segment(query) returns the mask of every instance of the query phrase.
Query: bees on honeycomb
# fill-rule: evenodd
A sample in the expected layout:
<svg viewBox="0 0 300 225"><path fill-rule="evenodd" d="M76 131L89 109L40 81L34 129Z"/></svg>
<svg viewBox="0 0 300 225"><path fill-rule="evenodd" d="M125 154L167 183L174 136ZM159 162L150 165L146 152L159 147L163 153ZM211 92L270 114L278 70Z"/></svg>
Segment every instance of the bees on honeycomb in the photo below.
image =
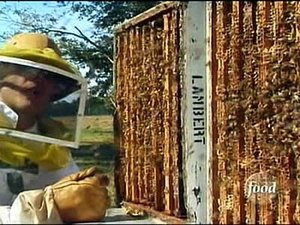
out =
<svg viewBox="0 0 300 225"><path fill-rule="evenodd" d="M216 155L218 162L216 166L218 176L219 204L219 223L245 222L254 223L275 223L279 221L283 223L292 223L300 219L300 210L297 202L300 198L300 190L291 190L290 179L296 184L300 184L295 175L299 168L300 163L296 163L300 154L299 129L300 124L299 103L300 83L299 36L300 4L294 1L286 2L254 2L244 1L242 2L216 2L216 10L213 18L216 23L215 35L216 47L214 51L216 56L216 81L215 98L217 102L217 107L214 113L217 128ZM276 175L281 190L286 190L279 193L277 198L268 204L254 205L246 201L241 195L243 191L243 181L256 172L269 172ZM230 210L227 206L228 196L232 196ZM298 200L292 201L287 198L291 193ZM295 207L294 212L288 206ZM240 211L244 211L242 218ZM293 221L289 218L293 215Z"/></svg>

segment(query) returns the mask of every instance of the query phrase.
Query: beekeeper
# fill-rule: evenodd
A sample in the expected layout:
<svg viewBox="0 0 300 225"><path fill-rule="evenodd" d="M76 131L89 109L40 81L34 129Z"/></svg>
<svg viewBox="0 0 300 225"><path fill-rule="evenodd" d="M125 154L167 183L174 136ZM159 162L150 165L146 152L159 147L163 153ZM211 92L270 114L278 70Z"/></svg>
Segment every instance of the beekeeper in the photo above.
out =
<svg viewBox="0 0 300 225"><path fill-rule="evenodd" d="M26 33L16 35L9 39L0 50L0 127L13 129L43 135L52 135L52 137L63 139L68 139L70 135L65 127L60 123L42 116L48 105L52 102L58 100L79 89L78 82L70 77L65 76L58 71L66 71L74 77L79 76L79 72L69 63L62 58L59 49L52 40L43 34L35 33ZM14 204L15 199L22 193L22 200L27 199L26 191L39 189L44 191L47 186L52 185L71 174L75 174L68 179L78 182L79 169L72 158L69 149L60 145L38 142L4 135L0 135L0 204L1 206ZM67 194L73 191L68 190L68 193L63 192L66 200L70 201L74 196ZM84 176L79 176L82 180L87 177L96 175L94 171ZM101 194L105 203L107 199L107 193L105 189ZM66 204L60 199L56 204L57 206ZM63 209L59 209L59 214L64 217ZM58 68L54 72L48 68ZM37 223L44 222L37 219ZM33 222L25 220L20 222ZM85 196L89 202L88 196ZM41 69L44 65L45 69ZM85 201L81 199L81 203Z"/></svg>

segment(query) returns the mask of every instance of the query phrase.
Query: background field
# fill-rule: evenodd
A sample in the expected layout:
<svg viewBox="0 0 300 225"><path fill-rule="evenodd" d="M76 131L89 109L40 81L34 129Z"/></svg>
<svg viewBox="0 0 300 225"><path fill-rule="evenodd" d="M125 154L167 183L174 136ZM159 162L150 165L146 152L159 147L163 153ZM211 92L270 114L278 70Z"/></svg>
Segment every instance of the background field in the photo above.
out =
<svg viewBox="0 0 300 225"><path fill-rule="evenodd" d="M84 143L93 143L112 144L113 142L113 133L112 116L88 116L84 118L83 125L83 130L81 136L81 142Z"/></svg>
<svg viewBox="0 0 300 225"><path fill-rule="evenodd" d="M115 199L116 199L114 183L114 170L116 150L113 141L113 120L112 116L85 116L83 120L83 127L81 135L81 144L79 149L74 149L72 152L74 159L80 168L82 170L92 166L96 166L100 172L107 175L110 179L110 184L108 188L109 190L112 202L112 206L115 206ZM74 124L74 118L64 117L58 118L68 127L72 127L72 124Z"/></svg>

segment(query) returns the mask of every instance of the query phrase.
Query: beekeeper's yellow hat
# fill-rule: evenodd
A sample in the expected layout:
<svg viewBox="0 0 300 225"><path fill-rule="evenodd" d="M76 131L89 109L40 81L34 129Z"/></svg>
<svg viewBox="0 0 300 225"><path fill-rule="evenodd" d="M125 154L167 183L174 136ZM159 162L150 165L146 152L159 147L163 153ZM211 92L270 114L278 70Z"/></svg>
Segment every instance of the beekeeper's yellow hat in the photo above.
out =
<svg viewBox="0 0 300 225"><path fill-rule="evenodd" d="M43 64L61 69L68 72L76 77L78 77L80 73L74 66L65 60L61 57L61 53L56 45L52 39L45 35L40 33L22 33L14 36L9 39L3 46L0 50L0 56L22 59L31 61L31 62ZM56 100L63 97L72 92L74 88L70 91L66 91L59 96L54 99ZM71 89L70 84L67 88ZM55 74L62 75L56 72Z"/></svg>

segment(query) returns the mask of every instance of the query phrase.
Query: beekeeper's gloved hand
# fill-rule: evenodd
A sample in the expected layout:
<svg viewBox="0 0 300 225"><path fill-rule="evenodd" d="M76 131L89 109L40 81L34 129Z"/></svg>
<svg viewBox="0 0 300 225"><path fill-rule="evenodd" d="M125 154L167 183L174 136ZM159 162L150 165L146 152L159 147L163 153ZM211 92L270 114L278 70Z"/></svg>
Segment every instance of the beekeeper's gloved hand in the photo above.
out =
<svg viewBox="0 0 300 225"><path fill-rule="evenodd" d="M97 172L96 167L92 167L81 172L76 173L66 177L54 184L47 187L43 190L25 191L19 194L19 195L12 205L11 211L15 216L15 223L38 223L43 224L48 223L59 223L60 220L65 223L86 222L92 222L99 221L104 218L107 209L110 205L110 201L107 188L109 181L106 176L98 175Z"/></svg>
<svg viewBox="0 0 300 225"><path fill-rule="evenodd" d="M104 218L107 209L110 205L110 200L108 195L108 191L106 187L109 183L108 177L102 175L98 175L97 172L96 167L92 167L81 172L76 173L66 177L61 180L53 185L47 187L52 189L54 198L54 202L56 203L57 209L61 217L62 221L67 222L89 222L98 221Z"/></svg>

